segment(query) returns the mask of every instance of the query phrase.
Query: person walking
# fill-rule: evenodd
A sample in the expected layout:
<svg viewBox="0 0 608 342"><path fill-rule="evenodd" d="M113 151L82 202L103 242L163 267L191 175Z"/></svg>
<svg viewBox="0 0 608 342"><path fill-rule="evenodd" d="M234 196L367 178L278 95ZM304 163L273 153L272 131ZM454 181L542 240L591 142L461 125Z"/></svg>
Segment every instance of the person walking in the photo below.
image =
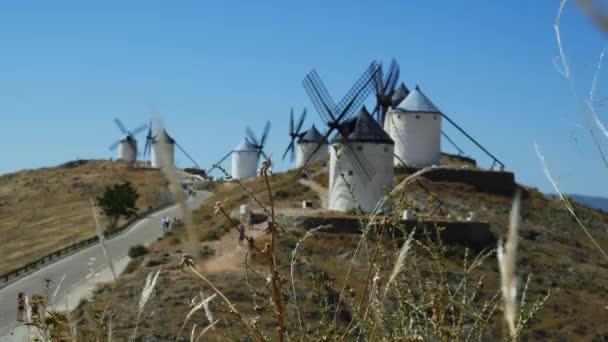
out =
<svg viewBox="0 0 608 342"><path fill-rule="evenodd" d="M238 227L239 236L238 237L238 244L241 245L242 245L245 238L245 229L243 225L241 223Z"/></svg>
<svg viewBox="0 0 608 342"><path fill-rule="evenodd" d="M17 304L17 310L18 308L17 317L17 321L22 322L23 320L23 316L25 309L25 297L22 291L18 293Z"/></svg>

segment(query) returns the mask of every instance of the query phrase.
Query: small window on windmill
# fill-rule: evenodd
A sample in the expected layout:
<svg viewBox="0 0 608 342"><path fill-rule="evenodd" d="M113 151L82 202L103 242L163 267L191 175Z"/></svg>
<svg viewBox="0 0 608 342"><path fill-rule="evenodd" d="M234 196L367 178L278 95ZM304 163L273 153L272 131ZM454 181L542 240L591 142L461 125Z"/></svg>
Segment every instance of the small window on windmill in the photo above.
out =
<svg viewBox="0 0 608 342"><path fill-rule="evenodd" d="M351 170L349 170L348 173L349 176L352 176L353 175L353 171Z"/></svg>
<svg viewBox="0 0 608 342"><path fill-rule="evenodd" d="M437 118L436 114L434 117L433 115L433 119L436 120Z"/></svg>
<svg viewBox="0 0 608 342"><path fill-rule="evenodd" d="M388 152L388 146L384 146L384 152Z"/></svg>
<svg viewBox="0 0 608 342"><path fill-rule="evenodd" d="M401 119L401 115L397 115L397 118L400 119Z"/></svg>
<svg viewBox="0 0 608 342"><path fill-rule="evenodd" d="M358 151L362 151L362 147L363 146L359 145L357 146L356 147L357 152Z"/></svg>
<svg viewBox="0 0 608 342"><path fill-rule="evenodd" d="M416 115L416 119L420 119L420 115Z"/></svg>

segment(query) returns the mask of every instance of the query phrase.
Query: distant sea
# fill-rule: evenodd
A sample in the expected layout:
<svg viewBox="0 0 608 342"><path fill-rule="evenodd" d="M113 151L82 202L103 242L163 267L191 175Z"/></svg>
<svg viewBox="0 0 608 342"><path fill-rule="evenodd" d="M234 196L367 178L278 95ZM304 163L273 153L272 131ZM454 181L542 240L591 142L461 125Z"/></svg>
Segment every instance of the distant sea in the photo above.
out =
<svg viewBox="0 0 608 342"><path fill-rule="evenodd" d="M608 198L602 197L598 197L582 195L574 194L566 194L580 204L586 205L590 207L602 210L608 213ZM555 198L559 197L555 194L551 194L549 195Z"/></svg>

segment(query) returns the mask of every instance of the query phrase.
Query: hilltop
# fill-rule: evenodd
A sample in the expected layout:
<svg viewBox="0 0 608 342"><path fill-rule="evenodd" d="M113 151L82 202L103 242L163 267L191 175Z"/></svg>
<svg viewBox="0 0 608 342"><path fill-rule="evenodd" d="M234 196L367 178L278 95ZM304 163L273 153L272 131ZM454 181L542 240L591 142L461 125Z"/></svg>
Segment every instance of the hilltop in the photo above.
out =
<svg viewBox="0 0 608 342"><path fill-rule="evenodd" d="M268 213L259 205L270 206L266 185L260 177L240 183L217 181L205 186L215 194L193 212L192 231L178 224L143 254L132 259L115 285L100 285L89 302L84 299L73 313L79 332L104 336L108 317L112 317L115 338L123 338L132 333L138 312L139 297L147 276L161 267L161 273L152 296L144 309L138 335L157 341L174 340L185 317L191 309L190 302L201 290L207 297L213 292L191 273L182 271L179 265L184 252L194 255L197 268L231 299L245 316L255 318L264 331L274 332L273 308L264 303L268 295L267 270L260 252L271 239L265 232ZM366 224L366 217L353 212L346 213L330 212L320 207L327 201L327 169L317 165L311 168L313 181L297 180L293 171L271 175L270 180L277 218L283 229L279 235L277 258L286 298L292 297L289 277L293 276L303 323L311 336L325 336L334 313L340 330L344 329L354 314L354 302L363 289L371 255L378 244L382 251L376 262L380 283L385 280L403 240L393 235L381 238L371 232L358 254L354 256L360 242L359 224ZM524 332L524 336L534 339L571 339L590 340L608 334L608 325L603 319L608 304L605 299L608 263L592 245L560 202L530 187L515 185L523 194L517 272L522 287L530 276L526 295L528 304L548 294L549 298ZM134 168L124 163L103 161L77 161L51 168L24 171L0 177L0 212L10 226L3 225L3 250L9 250L4 266L41 255L45 251L95 234L88 200L103 190L104 186L125 180L131 181L142 195L138 204L141 209L155 205L165 181L159 170ZM424 177L406 186L395 196L410 210L423 217L435 218L449 227L444 233L460 235L450 224L465 221L472 211L476 222L489 227L493 240L483 248L460 242L443 244L444 251L421 235L416 238L443 257L434 261L424 248L413 246L398 282L420 301L430 300L428 293L440 294L441 282L453 291L465 276L464 292L478 291L467 310L480 315L484 301L496 300L500 277L496 257L491 251L506 231L512 196L481 189L461 182L432 181ZM247 204L255 213L255 229L246 232L255 239L258 250L248 253L247 246L238 246L235 229L213 206L222 201L226 212L236 219L241 204ZM576 203L576 212L603 248L608 248L607 213ZM240 323L230 316L221 300L215 299L210 308L221 321L210 335L241 341L245 333ZM494 339L504 332L499 302L489 302L496 306L495 313L488 321L482 339ZM452 170L480 170L472 159L444 155L442 163ZM208 324L203 310L195 313L181 335L188 336L194 322L200 329ZM339 312L335 312L336 299L344 285L350 295ZM310 222L328 223L334 227L310 234ZM288 306L291 333L297 330L294 306ZM396 173L395 182L399 183L410 174L404 169ZM463 272L474 259L480 262L469 275ZM417 229L434 231L434 226L419 221ZM468 317L462 323L466 330L475 326ZM312 208L302 208L302 200L311 200ZM385 216L379 221L390 221L401 216L399 211L395 217ZM388 305L397 305L396 298L387 298ZM292 269L293 250L298 248ZM31 210L22 210L32 203Z"/></svg>
<svg viewBox="0 0 608 342"><path fill-rule="evenodd" d="M0 261L0 274L4 273L73 243L96 235L90 201L103 192L106 186L125 181L130 181L141 195L136 205L141 212L151 206L158 206L164 200L160 194L165 180L159 169L134 168L123 162L99 160L77 160L57 166L32 170L25 170L0 176L0 216L2 220L0 227L2 257Z"/></svg>
<svg viewBox="0 0 608 342"><path fill-rule="evenodd" d="M590 340L608 333L608 325L605 321L608 261L595 249L560 202L530 187L517 185L523 195L517 270L522 288L529 276L526 295L528 304L549 294L549 298L523 335L534 339L569 339ZM190 241L187 232L181 227L168 233L165 237L149 248L149 254L134 259L115 286L100 286L90 302L83 302L76 311L81 328L103 329L87 318L102 308L110 308L116 336L126 336L133 331L139 297L146 275L161 266L162 270L155 292L145 308L146 319L139 327L140 335L159 341L173 340L189 309L190 300L202 291L208 296L211 290L191 274L180 271L179 262ZM263 181L259 178L244 181L242 186L254 193L255 201L235 183L216 183L215 195L194 214L194 230L197 234L195 257L197 268L229 297L244 315L255 318L263 329L274 331L272 309L261 304L267 294L266 269L258 252L253 252L244 268L247 249L237 245L235 232L221 215L214 214L212 205L217 201L226 201L226 211L235 212L240 204L247 204L264 217L262 209L256 201L268 206L269 201ZM333 309L360 238L358 234L317 232L303 240L305 231L292 220L282 220L284 232L280 234L278 258L282 275L289 277L293 249L300 245L294 274L303 322L314 336L324 336L328 317L333 317ZM403 189L400 194L410 207L422 213L431 196L443 203L438 215L459 221L473 211L478 221L488 223L495 240L502 238L507 227L512 197L480 191L467 184L438 182L423 179ZM445 279L453 290L463 276L463 261L470 265L477 252L461 244L446 244L442 262L449 275L445 278L435 278L436 264L423 249L414 248L400 280L406 288L431 286L420 294L436 290L435 285L419 283L421 279ZM310 216L311 210L298 208L302 199L312 199L317 209L322 200L327 175L317 169L314 183L294 182L293 173L273 175L271 182L274 196L281 199L276 205L278 216ZM353 269L346 284L354 298L362 290L371 254L377 244L383 240L383 256L376 263L384 273L392 269L392 256L400 246L400 242L369 236L363 251L352 261ZM479 292L473 305L482 306L479 301L488 300L498 291L500 277L495 255L478 258L479 266L469 275L467 292L476 287ZM576 205L576 212L604 249L608 247L608 238L604 229L608 223L608 214L583 205ZM238 321L225 314L227 308L218 299L210 306L222 320L213 334L235 340L243 339L245 331ZM490 327L482 338L491 340L503 334L502 314L497 303L496 314L486 323ZM354 303L351 298L338 314L338 324L343 330L352 316ZM270 241L262 231L266 224L262 218L254 230L247 233L255 237L259 249ZM208 324L203 312L196 312L181 336L188 335L193 323L202 328ZM356 222L362 218L353 213L332 213L313 209L317 216L333 216ZM297 329L293 308L289 308L292 329ZM291 284L286 278L284 292L290 297ZM495 242L485 248L482 254L496 246ZM465 161L468 169L476 166Z"/></svg>

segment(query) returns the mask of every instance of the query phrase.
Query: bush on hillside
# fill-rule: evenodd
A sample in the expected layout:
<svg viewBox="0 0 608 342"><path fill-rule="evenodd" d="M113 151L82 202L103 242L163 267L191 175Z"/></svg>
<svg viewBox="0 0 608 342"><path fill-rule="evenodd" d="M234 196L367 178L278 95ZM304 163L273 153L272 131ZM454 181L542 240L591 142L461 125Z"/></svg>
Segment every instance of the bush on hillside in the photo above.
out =
<svg viewBox="0 0 608 342"><path fill-rule="evenodd" d="M139 197L137 191L129 181L126 181L121 184L117 184L107 187L102 195L97 197L97 203L102 210L104 215L111 219L110 226L112 227L116 227L118 220L121 216L129 219L137 213L136 202Z"/></svg>
<svg viewBox="0 0 608 342"><path fill-rule="evenodd" d="M133 259L146 254L148 253L148 251L146 247L142 245L133 245L135 246L131 246L128 252L129 257Z"/></svg>

